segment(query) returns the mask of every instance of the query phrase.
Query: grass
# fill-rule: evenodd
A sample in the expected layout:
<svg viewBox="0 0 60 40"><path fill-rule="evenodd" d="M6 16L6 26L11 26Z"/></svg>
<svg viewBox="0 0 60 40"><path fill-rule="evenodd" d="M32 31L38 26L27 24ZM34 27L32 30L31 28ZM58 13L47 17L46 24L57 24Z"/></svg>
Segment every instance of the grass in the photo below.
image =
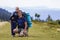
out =
<svg viewBox="0 0 60 40"><path fill-rule="evenodd" d="M12 37L11 34L10 27L10 23L6 23L6 24L0 27L0 40L60 40L60 32L57 31L56 28L49 28L49 25L48 27L46 23L33 22L33 27L29 29L29 37L19 37L15 36L17 37Z"/></svg>

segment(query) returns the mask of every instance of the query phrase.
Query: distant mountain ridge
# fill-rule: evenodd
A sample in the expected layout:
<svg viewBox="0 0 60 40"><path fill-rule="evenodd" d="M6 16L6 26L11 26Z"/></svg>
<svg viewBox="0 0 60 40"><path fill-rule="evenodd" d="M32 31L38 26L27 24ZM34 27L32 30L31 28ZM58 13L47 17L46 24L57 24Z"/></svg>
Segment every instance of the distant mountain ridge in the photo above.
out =
<svg viewBox="0 0 60 40"><path fill-rule="evenodd" d="M5 20L3 21L9 20L9 19L11 15L11 13L4 9L0 8L0 20Z"/></svg>
<svg viewBox="0 0 60 40"><path fill-rule="evenodd" d="M21 10L25 12L30 13L31 16L35 19L34 15L36 14L34 13L37 13L41 15L40 18L42 20L46 20L46 19L48 16L49 14L53 20L55 20L60 19L60 9L55 8L51 8L41 7L20 7L20 11ZM12 13L13 12L15 11L15 8L5 7L5 9Z"/></svg>

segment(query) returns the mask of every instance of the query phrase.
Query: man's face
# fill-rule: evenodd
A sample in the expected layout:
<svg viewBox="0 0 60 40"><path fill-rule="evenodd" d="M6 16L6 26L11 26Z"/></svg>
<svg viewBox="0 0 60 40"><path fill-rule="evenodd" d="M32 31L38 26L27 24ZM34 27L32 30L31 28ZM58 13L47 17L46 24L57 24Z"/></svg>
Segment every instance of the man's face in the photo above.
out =
<svg viewBox="0 0 60 40"><path fill-rule="evenodd" d="M17 6L16 8L16 12L19 12L19 8Z"/></svg>

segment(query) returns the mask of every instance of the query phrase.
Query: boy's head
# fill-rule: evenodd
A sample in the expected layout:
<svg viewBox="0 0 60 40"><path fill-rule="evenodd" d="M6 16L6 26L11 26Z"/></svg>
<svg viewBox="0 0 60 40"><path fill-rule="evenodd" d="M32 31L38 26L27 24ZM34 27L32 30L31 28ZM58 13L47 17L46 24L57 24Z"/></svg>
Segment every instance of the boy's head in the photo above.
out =
<svg viewBox="0 0 60 40"><path fill-rule="evenodd" d="M22 11L20 10L19 9L18 14L19 17L22 16Z"/></svg>

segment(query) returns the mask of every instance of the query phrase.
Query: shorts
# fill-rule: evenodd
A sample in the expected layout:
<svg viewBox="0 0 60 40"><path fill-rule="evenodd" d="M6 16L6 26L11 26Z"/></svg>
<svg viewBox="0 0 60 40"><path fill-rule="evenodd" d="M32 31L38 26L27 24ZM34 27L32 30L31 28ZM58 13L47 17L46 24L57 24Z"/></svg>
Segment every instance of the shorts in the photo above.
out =
<svg viewBox="0 0 60 40"><path fill-rule="evenodd" d="M18 28L18 33L20 34L21 31L25 31L24 30L23 28Z"/></svg>

